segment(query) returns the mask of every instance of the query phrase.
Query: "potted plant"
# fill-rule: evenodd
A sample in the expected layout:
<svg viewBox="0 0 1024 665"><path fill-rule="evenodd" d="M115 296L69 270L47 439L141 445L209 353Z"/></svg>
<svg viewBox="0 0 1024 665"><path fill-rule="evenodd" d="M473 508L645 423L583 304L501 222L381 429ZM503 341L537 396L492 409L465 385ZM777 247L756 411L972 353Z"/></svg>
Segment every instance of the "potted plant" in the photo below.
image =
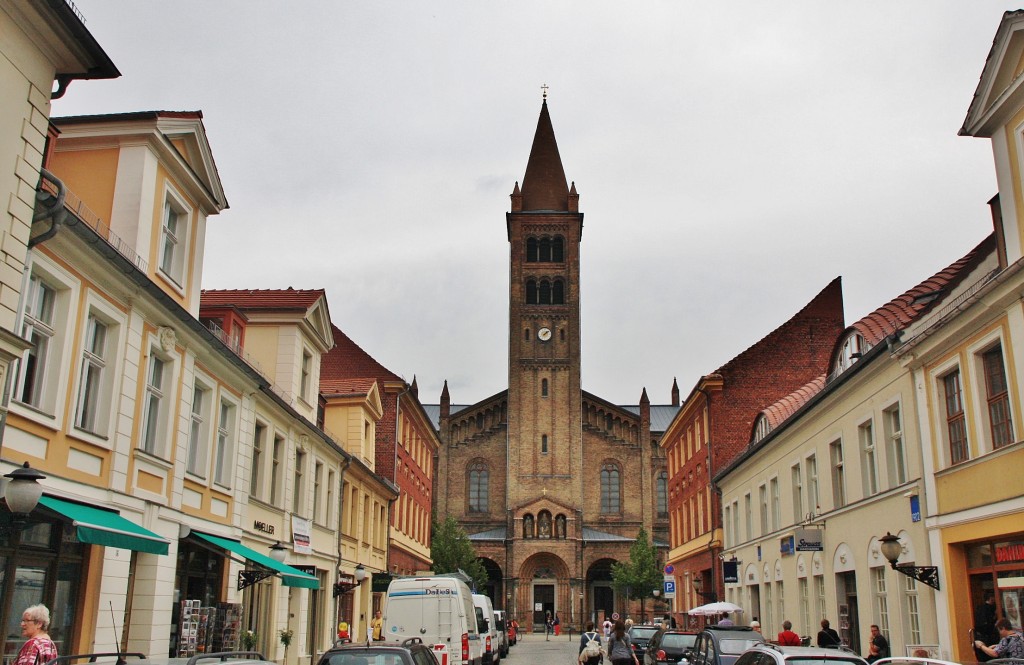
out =
<svg viewBox="0 0 1024 665"><path fill-rule="evenodd" d="M254 651L258 641L258 636L253 630L243 630L240 635L240 642L243 651Z"/></svg>
<svg viewBox="0 0 1024 665"><path fill-rule="evenodd" d="M282 645L284 646L285 654L284 653L285 662L287 662L287 652L292 640L293 634L293 630L287 628L279 630L279 638Z"/></svg>

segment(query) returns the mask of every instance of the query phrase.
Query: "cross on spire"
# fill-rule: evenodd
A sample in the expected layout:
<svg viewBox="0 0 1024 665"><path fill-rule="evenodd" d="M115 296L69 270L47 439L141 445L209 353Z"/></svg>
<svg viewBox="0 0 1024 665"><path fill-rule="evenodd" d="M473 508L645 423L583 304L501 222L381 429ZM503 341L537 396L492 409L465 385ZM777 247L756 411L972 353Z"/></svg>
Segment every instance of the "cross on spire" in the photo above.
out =
<svg viewBox="0 0 1024 665"><path fill-rule="evenodd" d="M550 87L546 84L542 84L541 88L542 90L542 96L543 100L546 100L547 96L547 92L549 88Z"/></svg>

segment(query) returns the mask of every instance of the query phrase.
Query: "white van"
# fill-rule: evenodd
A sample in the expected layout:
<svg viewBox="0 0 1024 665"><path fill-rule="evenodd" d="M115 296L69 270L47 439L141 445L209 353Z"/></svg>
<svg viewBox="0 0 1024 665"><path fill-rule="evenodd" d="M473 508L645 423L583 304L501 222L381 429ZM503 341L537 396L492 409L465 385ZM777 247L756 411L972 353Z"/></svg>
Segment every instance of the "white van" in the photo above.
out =
<svg viewBox="0 0 1024 665"><path fill-rule="evenodd" d="M467 583L457 576L433 576L394 578L389 585L383 611L383 638L386 643L400 644L408 638L418 638L433 651L440 665L483 665L483 641L479 631L472 595Z"/></svg>
<svg viewBox="0 0 1024 665"><path fill-rule="evenodd" d="M473 593L472 598L477 614L478 620L482 620L486 628L482 632L482 637L484 641L483 665L497 665L500 661L500 639L497 631L492 602L488 596L481 594Z"/></svg>

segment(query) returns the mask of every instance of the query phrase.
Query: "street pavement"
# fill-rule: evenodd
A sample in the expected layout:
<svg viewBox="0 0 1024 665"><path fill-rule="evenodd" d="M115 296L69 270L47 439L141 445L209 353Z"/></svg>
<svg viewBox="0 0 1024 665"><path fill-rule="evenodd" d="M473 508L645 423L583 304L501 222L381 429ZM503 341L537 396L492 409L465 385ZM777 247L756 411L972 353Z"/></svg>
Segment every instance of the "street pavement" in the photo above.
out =
<svg viewBox="0 0 1024 665"><path fill-rule="evenodd" d="M507 659L502 659L501 665L576 665L579 648L580 635L577 631L570 634L564 633L558 637L552 635L546 641L544 633L520 634L518 642L515 646L511 647Z"/></svg>

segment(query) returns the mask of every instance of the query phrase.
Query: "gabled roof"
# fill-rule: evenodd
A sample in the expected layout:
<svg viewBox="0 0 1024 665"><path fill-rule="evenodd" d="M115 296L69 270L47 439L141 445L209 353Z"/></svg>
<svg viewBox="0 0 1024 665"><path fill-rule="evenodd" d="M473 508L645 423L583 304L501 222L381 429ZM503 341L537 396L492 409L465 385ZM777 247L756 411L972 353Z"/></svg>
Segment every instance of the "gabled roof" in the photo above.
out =
<svg viewBox="0 0 1024 665"><path fill-rule="evenodd" d="M329 388L341 382L362 379L373 379L381 381L403 381L403 379L386 368L355 343L339 328L332 324L331 328L335 342L335 347L321 357L320 387L322 392L329 392Z"/></svg>
<svg viewBox="0 0 1024 665"><path fill-rule="evenodd" d="M326 396L362 396L368 394L376 382L374 378L351 378L329 379L325 380L321 373L321 379L319 385L320 393Z"/></svg>
<svg viewBox="0 0 1024 665"><path fill-rule="evenodd" d="M822 375L803 386L764 409L761 414L766 418L771 429L773 429L783 422L811 399L816 394L824 388L826 376Z"/></svg>
<svg viewBox="0 0 1024 665"><path fill-rule="evenodd" d="M964 256L902 294L862 318L850 326L847 330L856 330L873 346L892 334L902 330L945 299L951 290L965 278L977 264L995 249L995 235L991 234ZM845 338L845 333L839 341Z"/></svg>
<svg viewBox="0 0 1024 665"><path fill-rule="evenodd" d="M1024 10L1005 12L999 25L962 127L958 135L988 137L1024 104L1024 66Z"/></svg>
<svg viewBox="0 0 1024 665"><path fill-rule="evenodd" d="M208 215L229 207L203 122L202 111L171 111L159 110L111 114L53 117L50 122L62 133L62 139L125 140L141 136L148 137L150 145L181 185L193 188L192 194L202 203Z"/></svg>
<svg viewBox="0 0 1024 665"><path fill-rule="evenodd" d="M855 330L861 333L873 348L843 373L847 373L867 358L881 352L880 344L890 335L900 332L938 304L943 302L956 285L960 282L987 256L995 250L995 234L990 234L967 254L896 298L875 310L853 324L837 339L836 350L850 332ZM832 390L837 377L830 375L817 378L762 410L760 414L767 417L771 433L811 403L814 398L828 389ZM735 461L742 462L744 455Z"/></svg>
<svg viewBox="0 0 1024 665"><path fill-rule="evenodd" d="M290 312L306 312L322 297L326 298L325 289L299 290L290 287L286 289L271 290L263 289L238 289L202 290L201 301L203 306L218 307L235 307L241 310L256 310Z"/></svg>
<svg viewBox="0 0 1024 665"><path fill-rule="evenodd" d="M566 178L560 157L547 105L545 100L542 106L522 186L522 211L552 210L557 211L568 211L568 197L569 191Z"/></svg>

